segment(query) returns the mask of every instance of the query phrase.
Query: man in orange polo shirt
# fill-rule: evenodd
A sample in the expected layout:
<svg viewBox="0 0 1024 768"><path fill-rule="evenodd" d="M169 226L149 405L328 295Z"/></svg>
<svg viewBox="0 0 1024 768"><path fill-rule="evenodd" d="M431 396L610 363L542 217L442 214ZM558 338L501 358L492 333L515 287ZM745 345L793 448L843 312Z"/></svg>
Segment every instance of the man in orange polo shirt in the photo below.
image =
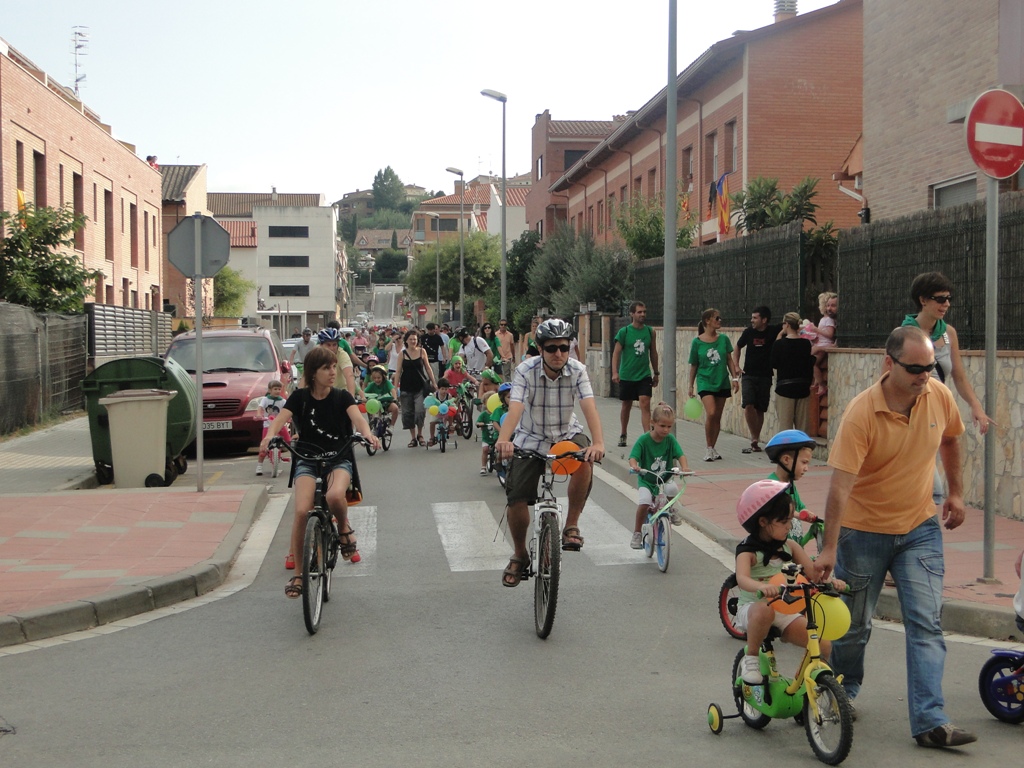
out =
<svg viewBox="0 0 1024 768"><path fill-rule="evenodd" d="M882 379L852 400L843 415L829 458L833 473L825 510L825 545L816 562L826 579L832 570L851 587L846 600L851 612L851 629L832 645L831 664L852 700L858 695L864 679L864 654L871 630L871 620L887 571L895 581L905 626L908 699L911 734L924 747L954 747L976 741L975 735L953 725L945 714L941 683L946 650L940 623L944 569L942 534L932 491L936 450L940 453L950 489L941 511L946 529L956 528L964 521L959 437L965 429L950 391L928 375L936 365L931 339L918 328L907 326L895 329L887 340Z"/></svg>

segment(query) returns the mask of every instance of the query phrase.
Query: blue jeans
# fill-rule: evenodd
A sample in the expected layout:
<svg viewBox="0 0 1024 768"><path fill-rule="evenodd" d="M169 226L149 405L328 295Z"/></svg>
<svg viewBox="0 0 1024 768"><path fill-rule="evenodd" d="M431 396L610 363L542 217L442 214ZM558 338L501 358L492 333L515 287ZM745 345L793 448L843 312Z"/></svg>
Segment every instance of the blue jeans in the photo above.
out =
<svg viewBox="0 0 1024 768"><path fill-rule="evenodd" d="M851 698L856 697L863 683L865 649L871 634L872 618L887 570L895 582L905 625L908 698L911 733L916 736L950 721L943 711L944 702L941 687L946 648L940 623L944 569L944 560L941 531L937 514L905 535L878 534L843 528L840 534L835 575L848 583L851 591L844 599L851 611L851 628L845 636L833 642L830 663L836 673L844 675L843 684Z"/></svg>

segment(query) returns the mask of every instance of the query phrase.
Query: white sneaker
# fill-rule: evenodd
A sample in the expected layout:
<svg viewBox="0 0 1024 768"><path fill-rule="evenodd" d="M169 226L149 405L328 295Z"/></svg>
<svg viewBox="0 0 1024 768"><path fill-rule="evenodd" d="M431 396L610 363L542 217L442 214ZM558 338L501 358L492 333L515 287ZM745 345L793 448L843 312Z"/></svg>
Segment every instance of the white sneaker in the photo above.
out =
<svg viewBox="0 0 1024 768"><path fill-rule="evenodd" d="M760 665L758 656L744 655L740 662L741 678L744 682L753 685L757 685L763 683L763 676L760 670Z"/></svg>
<svg viewBox="0 0 1024 768"><path fill-rule="evenodd" d="M483 476L487 474L487 469L484 467L482 467L479 472L480 475Z"/></svg>
<svg viewBox="0 0 1024 768"><path fill-rule="evenodd" d="M709 462L715 460L715 453L714 449L709 446L706 450L703 461Z"/></svg>
<svg viewBox="0 0 1024 768"><path fill-rule="evenodd" d="M263 474L263 466L262 462L257 464L256 473L255 471L256 476L262 476Z"/></svg>
<svg viewBox="0 0 1024 768"><path fill-rule="evenodd" d="M678 509L673 508L671 511L671 523L677 526L682 525L684 521L683 517Z"/></svg>
<svg viewBox="0 0 1024 768"><path fill-rule="evenodd" d="M712 447L709 449L712 456L712 460L721 460L722 456L715 450L716 449Z"/></svg>
<svg viewBox="0 0 1024 768"><path fill-rule="evenodd" d="M632 534L632 538L629 546L633 549L642 549L643 545L642 540L642 536L641 532L637 531Z"/></svg>

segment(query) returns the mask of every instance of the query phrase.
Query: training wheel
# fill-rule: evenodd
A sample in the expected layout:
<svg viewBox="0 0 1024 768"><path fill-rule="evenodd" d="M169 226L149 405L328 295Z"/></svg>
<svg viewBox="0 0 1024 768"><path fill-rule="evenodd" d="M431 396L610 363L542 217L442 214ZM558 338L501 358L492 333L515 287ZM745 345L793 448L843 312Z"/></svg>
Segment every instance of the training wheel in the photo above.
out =
<svg viewBox="0 0 1024 768"><path fill-rule="evenodd" d="M723 729L724 724L723 713L719 705L712 703L708 706L708 712L707 716L709 726L713 734L720 734Z"/></svg>

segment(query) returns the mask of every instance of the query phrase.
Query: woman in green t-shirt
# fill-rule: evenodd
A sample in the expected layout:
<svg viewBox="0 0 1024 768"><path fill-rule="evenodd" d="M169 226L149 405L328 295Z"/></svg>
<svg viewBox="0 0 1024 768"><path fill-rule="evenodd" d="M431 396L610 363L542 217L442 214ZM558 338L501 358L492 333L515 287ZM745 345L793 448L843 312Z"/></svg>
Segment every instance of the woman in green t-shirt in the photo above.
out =
<svg viewBox="0 0 1024 768"><path fill-rule="evenodd" d="M732 356L733 347L728 337L718 332L723 323L718 309L708 308L702 314L697 336L692 341L689 357L690 370L688 395L692 398L697 394L701 399L705 412L705 433L707 446L704 461L710 461L722 459L715 449L721 426L721 420L726 401L739 387L739 372Z"/></svg>

